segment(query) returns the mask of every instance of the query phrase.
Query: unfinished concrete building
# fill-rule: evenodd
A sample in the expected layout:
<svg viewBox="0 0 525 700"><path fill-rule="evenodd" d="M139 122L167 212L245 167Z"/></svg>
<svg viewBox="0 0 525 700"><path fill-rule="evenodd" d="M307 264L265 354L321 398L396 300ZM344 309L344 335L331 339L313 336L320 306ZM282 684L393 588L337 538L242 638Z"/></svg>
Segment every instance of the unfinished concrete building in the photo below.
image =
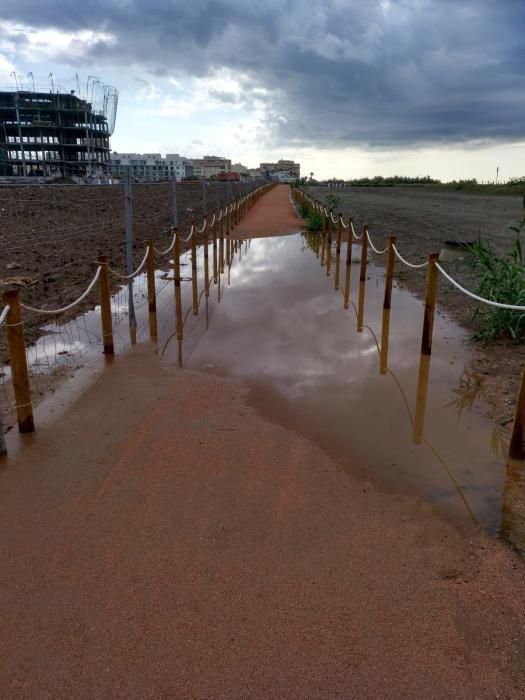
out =
<svg viewBox="0 0 525 700"><path fill-rule="evenodd" d="M16 90L0 91L0 178L14 178L39 177L49 179L60 177L83 179L108 174L110 169L110 147L109 138L114 128L118 98L117 90L90 76L87 83L84 97L80 95L80 87L66 91L53 84L47 89L16 85Z"/></svg>

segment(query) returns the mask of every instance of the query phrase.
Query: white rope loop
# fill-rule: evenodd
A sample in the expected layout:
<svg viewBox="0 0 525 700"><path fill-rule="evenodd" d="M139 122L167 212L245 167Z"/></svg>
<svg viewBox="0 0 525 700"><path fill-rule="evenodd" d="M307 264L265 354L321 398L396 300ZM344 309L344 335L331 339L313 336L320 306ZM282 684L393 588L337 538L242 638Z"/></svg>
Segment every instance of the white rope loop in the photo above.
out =
<svg viewBox="0 0 525 700"><path fill-rule="evenodd" d="M162 251L157 249L158 248L154 248L154 252L158 255L160 256L164 256L168 254L173 250L175 243L176 238L176 234L174 234L172 238L172 240L168 248Z"/></svg>
<svg viewBox="0 0 525 700"><path fill-rule="evenodd" d="M108 266L108 271L120 279L125 280L130 280L139 275L142 271L147 262L148 257L150 252L150 248L148 245L143 259L138 268L134 272L129 275L123 275L115 270L114 270Z"/></svg>
<svg viewBox="0 0 525 700"><path fill-rule="evenodd" d="M348 229L348 225L347 224L346 225L342 216L340 216L340 221L344 229Z"/></svg>
<svg viewBox="0 0 525 700"><path fill-rule="evenodd" d="M99 278L101 272L102 266L98 266L96 273L88 287L82 295L76 300L67 306L56 310L50 310L38 309L21 303L21 307L28 311L50 316L58 315L67 311L73 308L81 302L92 290Z"/></svg>
<svg viewBox="0 0 525 700"><path fill-rule="evenodd" d="M419 264L415 264L411 263L402 257L397 248L395 244L392 246L396 255L401 262L407 266L413 269L417 269L426 267L428 265L428 261Z"/></svg>
<svg viewBox="0 0 525 700"><path fill-rule="evenodd" d="M521 312L525 312L525 306L507 304L493 301L479 296L471 292L463 287L445 271L439 263L435 263L437 268L446 279L460 291L469 297L481 303L498 308Z"/></svg>
<svg viewBox="0 0 525 700"><path fill-rule="evenodd" d="M369 234L368 230L366 230L366 235L370 246L375 253L379 255L382 255L388 251L388 245L382 250L378 250L374 245L372 240Z"/></svg>
<svg viewBox="0 0 525 700"><path fill-rule="evenodd" d="M363 234L357 235L354 228L353 223L351 220L350 224L352 232L352 236L357 240L359 240L362 238Z"/></svg>
<svg viewBox="0 0 525 700"><path fill-rule="evenodd" d="M6 305L0 315L0 328L5 324L6 318L8 313L10 309L10 305Z"/></svg>

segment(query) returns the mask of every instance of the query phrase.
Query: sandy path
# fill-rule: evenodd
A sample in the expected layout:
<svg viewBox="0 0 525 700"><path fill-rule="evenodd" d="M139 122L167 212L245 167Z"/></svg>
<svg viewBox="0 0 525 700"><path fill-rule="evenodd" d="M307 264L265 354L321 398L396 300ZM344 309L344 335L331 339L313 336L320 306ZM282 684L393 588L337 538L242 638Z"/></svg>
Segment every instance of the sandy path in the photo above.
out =
<svg viewBox="0 0 525 700"><path fill-rule="evenodd" d="M283 235L300 231L304 223L295 213L290 200L290 187L286 185L278 185L256 203L233 231L233 236L237 238L252 238Z"/></svg>
<svg viewBox="0 0 525 700"><path fill-rule="evenodd" d="M246 389L235 381L161 365L151 346L142 345L114 362L59 423L29 437L20 453L6 461L0 480L0 541L2 565L0 659L0 696L7 698L239 698L307 698L328 697L383 698L519 698L525 693L525 567L505 546L470 528L460 532L415 499L382 494L340 469L313 443L263 419L246 402Z"/></svg>
<svg viewBox="0 0 525 700"><path fill-rule="evenodd" d="M525 587L523 565L503 545L473 531L460 533L412 498L385 496L351 478L311 443L261 419L246 403L244 387L231 381L161 366L149 346L138 347L113 366L84 396L58 427L39 434L2 474L0 525L3 569L0 691L3 697L198 697L497 697L520 697L525 689L523 656Z"/></svg>

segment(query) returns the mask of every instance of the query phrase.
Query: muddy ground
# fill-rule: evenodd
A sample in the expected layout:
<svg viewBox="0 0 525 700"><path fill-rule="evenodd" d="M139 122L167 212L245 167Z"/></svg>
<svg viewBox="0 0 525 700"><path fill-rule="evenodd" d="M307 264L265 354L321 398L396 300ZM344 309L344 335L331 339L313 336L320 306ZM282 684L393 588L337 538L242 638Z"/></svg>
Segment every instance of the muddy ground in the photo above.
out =
<svg viewBox="0 0 525 700"><path fill-rule="evenodd" d="M522 196L491 196L405 187L387 188L367 188L351 187L331 190L326 187L308 187L309 194L324 203L330 193L340 198L336 209L346 217L352 216L357 232L366 224L377 248L382 249L391 234L397 237L399 250L406 259L415 263L424 261L431 252L439 253L447 240L472 241L480 236L490 241L495 251L502 254L511 247L516 235L509 227L525 217ZM467 376L464 388L466 394L480 394L489 403L491 416L504 425L512 420L521 373L525 360L525 346L504 338L488 346L473 340L474 352L471 371ZM479 327L479 320L474 318L477 305L440 277L438 299L439 309L470 330L474 336ZM442 263L444 268L467 289L475 291L480 274L473 266L468 255L463 259ZM423 299L425 287L425 272L409 269L396 262L396 275L399 286L405 286ZM383 265L385 258L372 254L373 260Z"/></svg>

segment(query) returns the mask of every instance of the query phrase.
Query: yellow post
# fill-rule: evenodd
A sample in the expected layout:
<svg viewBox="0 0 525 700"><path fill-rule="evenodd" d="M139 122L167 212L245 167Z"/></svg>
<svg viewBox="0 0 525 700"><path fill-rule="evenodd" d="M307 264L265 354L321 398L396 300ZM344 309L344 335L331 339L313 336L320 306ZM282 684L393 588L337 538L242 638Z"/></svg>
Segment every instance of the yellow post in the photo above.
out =
<svg viewBox="0 0 525 700"><path fill-rule="evenodd" d="M205 226L204 235L204 262L205 284L205 296L208 297L209 295L209 285L210 281L209 274L209 264L208 241L208 230Z"/></svg>
<svg viewBox="0 0 525 700"><path fill-rule="evenodd" d="M99 287L101 314L103 349L103 353L109 355L114 355L114 347L112 325L112 319L110 293L109 278L108 255L99 256L97 263L101 266L101 271L99 279Z"/></svg>
<svg viewBox="0 0 525 700"><path fill-rule="evenodd" d="M199 309L198 284L197 275L197 254L196 233L194 225L192 221L192 230L193 232L191 238L191 258L192 280L192 306L194 315L198 315Z"/></svg>
<svg viewBox="0 0 525 700"><path fill-rule="evenodd" d="M520 389L516 405L514 422L509 449L509 457L514 460L525 461L525 366L522 375Z"/></svg>
<svg viewBox="0 0 525 700"><path fill-rule="evenodd" d="M396 241L396 237L391 236L389 239L385 277L385 283L384 298L382 320L382 328L380 352L380 373L384 375L387 371L388 361L389 336L390 316L393 278L394 270L395 255L393 247Z"/></svg>
<svg viewBox="0 0 525 700"><path fill-rule="evenodd" d="M365 294L367 267L367 257L368 243L367 234L368 228L364 226L362 234L362 240L360 270L359 294L358 305L357 331L362 333L364 318Z"/></svg>
<svg viewBox="0 0 525 700"><path fill-rule="evenodd" d="M224 237L223 233L222 220L221 222L220 234L219 257L219 266L220 274L224 274L224 267L225 263L224 256Z"/></svg>
<svg viewBox="0 0 525 700"><path fill-rule="evenodd" d="M181 284L180 259L180 234L178 229L175 230L175 241L173 257L174 281L174 287L176 314L176 332L178 343L178 361L179 367L182 367L182 353L183 331L182 303Z"/></svg>
<svg viewBox="0 0 525 700"><path fill-rule="evenodd" d="M331 271L332 235L332 209L330 209L327 225L327 237L326 260L326 275L329 276Z"/></svg>
<svg viewBox="0 0 525 700"><path fill-rule="evenodd" d="M334 287L336 291L339 290L340 263L341 246L342 230L342 214L338 214L338 218L337 238L336 243L336 267L335 272Z"/></svg>
<svg viewBox="0 0 525 700"><path fill-rule="evenodd" d="M351 263L352 253L352 245L353 241L352 232L352 217L350 217L348 223L348 237L346 259L345 285L344 292L344 308L348 309L349 305L350 291Z"/></svg>
<svg viewBox="0 0 525 700"><path fill-rule="evenodd" d="M440 254L430 254L428 261L427 281L421 347L420 365L419 369L414 423L413 440L415 444L421 444L423 434L431 355L434 319L436 303L438 271L436 265Z"/></svg>
<svg viewBox="0 0 525 700"><path fill-rule="evenodd" d="M219 225L218 218L220 212L216 211L216 218L215 223L213 229L213 274L214 282L217 283L217 229Z"/></svg>
<svg viewBox="0 0 525 700"><path fill-rule="evenodd" d="M147 266L146 265L147 273L148 305L149 317L149 328L150 338L157 338L157 332L156 298L155 279L154 252L153 240L146 240L145 242L148 249Z"/></svg>
<svg viewBox="0 0 525 700"><path fill-rule="evenodd" d="M24 335L24 329L21 312L20 293L16 288L3 292L3 302L10 307L6 319L5 325L10 359L12 384L15 396L18 426L20 433L29 433L34 431L33 412Z"/></svg>

